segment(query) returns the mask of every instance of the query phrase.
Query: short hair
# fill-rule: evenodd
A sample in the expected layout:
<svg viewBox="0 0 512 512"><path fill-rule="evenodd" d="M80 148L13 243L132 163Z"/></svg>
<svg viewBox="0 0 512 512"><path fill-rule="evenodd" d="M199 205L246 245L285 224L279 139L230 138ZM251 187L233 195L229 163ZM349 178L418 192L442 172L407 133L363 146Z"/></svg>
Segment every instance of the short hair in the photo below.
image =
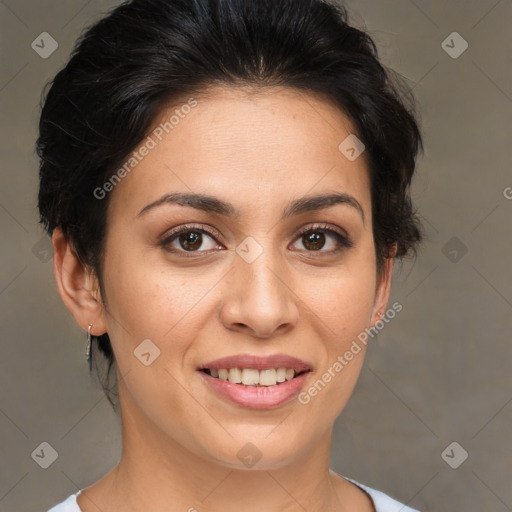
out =
<svg viewBox="0 0 512 512"><path fill-rule="evenodd" d="M322 0L132 0L121 4L91 26L78 38L69 61L51 82L42 106L36 150L40 159L38 204L41 223L50 236L59 225L82 262L94 270L102 287L102 265L104 254L108 198L99 201L92 192L105 183L143 139L158 114L168 103L216 85L269 87L282 86L316 94L333 102L351 120L358 138L363 142L370 175L374 239L378 277L382 275L386 259L395 247L397 259L415 254L422 237L422 226L411 204L410 187L418 152L423 146L412 94L394 71L385 68L379 61L376 45L368 33L349 25L346 7ZM97 337L99 351L108 363L107 377L101 384L111 403L108 386L110 371L115 361L108 333Z"/></svg>

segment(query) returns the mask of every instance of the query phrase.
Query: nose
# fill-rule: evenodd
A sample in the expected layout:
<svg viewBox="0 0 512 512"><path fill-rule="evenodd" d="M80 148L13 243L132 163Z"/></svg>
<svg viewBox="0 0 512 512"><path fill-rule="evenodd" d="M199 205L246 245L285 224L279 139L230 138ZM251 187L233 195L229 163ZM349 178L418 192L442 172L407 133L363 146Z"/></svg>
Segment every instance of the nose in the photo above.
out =
<svg viewBox="0 0 512 512"><path fill-rule="evenodd" d="M237 255L234 257L233 267L226 277L220 316L223 325L228 329L245 333L258 338L268 338L275 335L278 331L282 334L293 328L297 323L299 316L299 310L297 304L298 298L290 282L289 274L282 263L270 255L270 251L264 251L258 258L250 263Z"/></svg>

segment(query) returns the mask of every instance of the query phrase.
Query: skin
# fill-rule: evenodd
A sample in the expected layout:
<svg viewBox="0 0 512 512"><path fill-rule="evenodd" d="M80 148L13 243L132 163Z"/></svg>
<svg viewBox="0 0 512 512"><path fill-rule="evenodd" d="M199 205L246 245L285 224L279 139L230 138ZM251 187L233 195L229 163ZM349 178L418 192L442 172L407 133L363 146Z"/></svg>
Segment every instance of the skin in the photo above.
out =
<svg viewBox="0 0 512 512"><path fill-rule="evenodd" d="M310 387L349 347L358 334L375 324L388 305L393 258L388 260L381 281L377 277L371 214L370 182L365 154L350 162L337 147L354 130L348 118L333 104L317 96L284 88L254 90L215 87L195 97L199 103L109 194L104 277L105 296L101 296L96 275L80 262L59 228L53 235L55 278L63 301L84 331L93 322L92 335L109 334L116 357L122 420L123 450L119 464L77 498L82 512L177 511L276 511L374 511L373 503L366 493L328 468L333 425L353 391L364 360L365 348L306 405L295 399L279 408L255 411L226 402L207 387L196 369L206 361L243 352L264 355L283 351L309 362L313 368L303 389ZM233 204L241 213L235 219L182 206L166 204L137 217L142 208L169 192L192 192L210 194ZM288 202L303 196L335 191L353 195L364 209L364 222L356 208L342 204L280 220L281 212ZM158 243L170 229L189 223L212 228L216 238L204 234L191 259L178 238L168 244L177 252L169 252ZM319 222L345 231L355 246L331 253L339 244L330 233L315 252L298 230ZM147 367L132 352L147 337L160 349L160 356ZM250 235L264 248L262 254L249 264L234 251ZM247 469L236 454L249 441L263 454L255 466ZM175 105L155 120L154 127L171 116Z"/></svg>

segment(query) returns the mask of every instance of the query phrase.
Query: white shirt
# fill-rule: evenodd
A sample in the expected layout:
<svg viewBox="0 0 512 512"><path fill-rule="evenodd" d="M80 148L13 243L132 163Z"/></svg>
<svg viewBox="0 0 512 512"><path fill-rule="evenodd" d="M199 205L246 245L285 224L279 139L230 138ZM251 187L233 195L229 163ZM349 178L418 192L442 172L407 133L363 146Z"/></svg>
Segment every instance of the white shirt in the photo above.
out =
<svg viewBox="0 0 512 512"><path fill-rule="evenodd" d="M373 501L376 511L377 512L419 512L418 510L408 507L392 498L386 494L380 491L359 483L349 478L345 477L344 478L357 485L368 493ZM77 503L76 498L81 492L81 490L76 493L71 495L65 500L48 510L47 512L82 512Z"/></svg>

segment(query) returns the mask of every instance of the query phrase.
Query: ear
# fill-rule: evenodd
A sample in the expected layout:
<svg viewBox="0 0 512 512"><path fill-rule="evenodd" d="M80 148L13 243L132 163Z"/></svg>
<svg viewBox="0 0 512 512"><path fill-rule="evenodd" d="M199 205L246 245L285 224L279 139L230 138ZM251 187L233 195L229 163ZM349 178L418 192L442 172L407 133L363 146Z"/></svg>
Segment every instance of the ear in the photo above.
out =
<svg viewBox="0 0 512 512"><path fill-rule="evenodd" d="M54 230L52 237L52 242L54 254L53 261L53 269L59 293L63 302L73 316L78 325L87 332L89 326L92 322L91 334L97 336L103 334L107 331L105 319L105 313L99 289L99 285L96 275L80 261L72 245L62 233L62 229L59 227Z"/></svg>
<svg viewBox="0 0 512 512"><path fill-rule="evenodd" d="M397 245L395 242L390 252L390 257L385 259L385 266L383 274L376 284L376 293L373 311L371 316L370 325L374 326L377 321L381 319L384 315L388 304L391 287L392 273L395 260L395 256L397 251Z"/></svg>

